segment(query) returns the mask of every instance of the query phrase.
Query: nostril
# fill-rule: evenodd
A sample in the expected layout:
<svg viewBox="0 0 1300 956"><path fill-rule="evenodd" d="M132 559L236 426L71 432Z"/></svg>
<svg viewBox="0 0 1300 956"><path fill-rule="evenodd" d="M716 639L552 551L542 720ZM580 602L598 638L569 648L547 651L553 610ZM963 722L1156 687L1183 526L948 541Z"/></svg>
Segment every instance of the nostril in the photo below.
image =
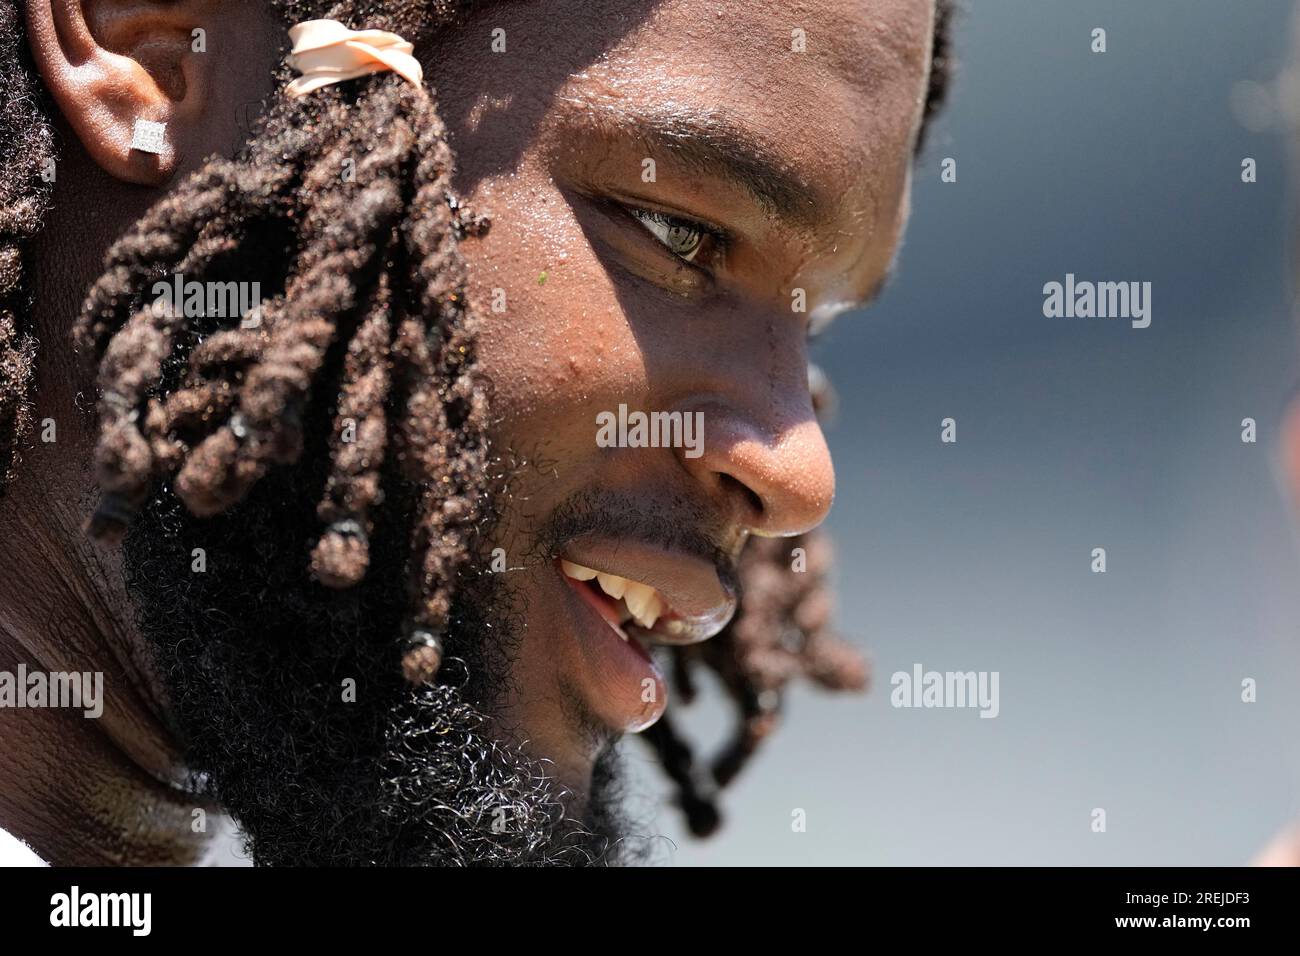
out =
<svg viewBox="0 0 1300 956"><path fill-rule="evenodd" d="M723 492L728 495L737 494L748 504L753 521L757 521L765 512L765 506L761 497L746 484L727 473L722 473L720 477Z"/></svg>

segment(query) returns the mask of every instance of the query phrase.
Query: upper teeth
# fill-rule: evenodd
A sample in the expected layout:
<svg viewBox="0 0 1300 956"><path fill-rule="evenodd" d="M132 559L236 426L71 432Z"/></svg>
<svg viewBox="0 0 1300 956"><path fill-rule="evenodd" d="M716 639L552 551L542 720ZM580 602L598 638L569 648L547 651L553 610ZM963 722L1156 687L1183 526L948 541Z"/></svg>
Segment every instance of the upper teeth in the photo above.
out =
<svg viewBox="0 0 1300 956"><path fill-rule="evenodd" d="M596 580L602 590L614 600L621 600L627 611L638 624L647 630L653 628L665 607L665 602L653 587L615 575L585 567L566 560L561 560L561 568L566 576L581 581Z"/></svg>

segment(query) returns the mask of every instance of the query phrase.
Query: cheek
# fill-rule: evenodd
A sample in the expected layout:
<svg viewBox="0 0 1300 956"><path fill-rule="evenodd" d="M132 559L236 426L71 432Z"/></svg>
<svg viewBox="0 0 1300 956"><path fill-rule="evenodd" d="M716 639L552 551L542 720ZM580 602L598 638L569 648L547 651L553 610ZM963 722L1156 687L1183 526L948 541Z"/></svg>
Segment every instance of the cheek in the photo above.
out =
<svg viewBox="0 0 1300 956"><path fill-rule="evenodd" d="M607 275L561 197L552 189L545 203L536 198L542 191L511 182L511 190L529 196L526 206L511 202L509 193L496 192L491 203L477 202L493 214L494 224L485 237L462 245L469 272L471 299L477 306L482 323L478 346L480 368L493 383L493 418L498 422L494 439L516 448L540 442L563 445L566 452L594 451L595 414L608 407L611 397L636 395L646 387L641 353Z"/></svg>

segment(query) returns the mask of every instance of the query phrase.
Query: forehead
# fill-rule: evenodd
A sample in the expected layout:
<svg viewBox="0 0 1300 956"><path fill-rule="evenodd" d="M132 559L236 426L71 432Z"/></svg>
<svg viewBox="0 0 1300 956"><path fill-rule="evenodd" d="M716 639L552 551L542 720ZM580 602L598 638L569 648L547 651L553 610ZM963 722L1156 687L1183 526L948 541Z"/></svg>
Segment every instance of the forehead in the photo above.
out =
<svg viewBox="0 0 1300 956"><path fill-rule="evenodd" d="M728 0L724 3L702 3L697 0L667 0L642 8L643 18L582 74L584 78L609 84L609 95L703 103L724 102L747 105L751 116L796 129L845 134L835 123L846 117L862 122L884 106L895 107L890 118L903 114L904 135L913 116L906 106L920 103L933 31L934 0L818 0L814 3L791 3L786 0Z"/></svg>
<svg viewBox="0 0 1300 956"><path fill-rule="evenodd" d="M723 113L814 186L824 185L842 196L877 206L884 190L897 186L910 160L910 146L921 117L933 30L934 0L821 0L802 3L785 0L730 0L724 3L673 0L652 5L637 25L572 79L564 93L571 106L645 108L703 115Z"/></svg>
<svg viewBox="0 0 1300 956"><path fill-rule="evenodd" d="M758 152L822 198L827 217L809 230L809 248L831 268L858 275L884 272L894 248L914 140L923 111L935 13L933 0L733 0L702 4L697 0L621 0L602 5L599 17L565 3L524 5L528 46L540 46L534 27L546 35L546 56L559 81L531 94L547 101L542 126L563 143L571 129L597 113L628 114L630 127L647 114L714 120L745 136ZM850 282L861 295L861 282Z"/></svg>
<svg viewBox="0 0 1300 956"><path fill-rule="evenodd" d="M471 167L507 172L531 156L572 150L608 153L588 162L621 168L642 154L663 158L662 145L637 152L635 143L650 129L665 131L686 149L700 141L702 127L719 130L721 143L744 141L748 148L730 155L757 159L760 170L780 170L812 215L801 217L754 213L790 236L802 276L836 289L835 298L857 302L879 283L890 264L904 217L912 147L922 114L934 25L934 0L717 0L603 0L595 14L588 0L556 0L546 3L487 5L450 49L429 58L439 89L464 106L450 114L460 156ZM577 135L612 117L621 131L611 139ZM503 35L509 55L485 54L483 38L492 30ZM665 185L681 184L679 167Z"/></svg>

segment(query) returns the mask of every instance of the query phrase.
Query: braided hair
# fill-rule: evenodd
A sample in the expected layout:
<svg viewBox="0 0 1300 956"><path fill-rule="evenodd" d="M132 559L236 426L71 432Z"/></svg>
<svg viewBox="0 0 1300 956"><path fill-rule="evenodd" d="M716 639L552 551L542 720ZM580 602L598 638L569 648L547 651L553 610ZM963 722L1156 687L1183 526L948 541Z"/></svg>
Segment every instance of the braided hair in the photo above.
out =
<svg viewBox="0 0 1300 956"><path fill-rule="evenodd" d="M487 395L475 368L474 325L458 238L485 225L466 216L451 192L452 159L435 100L389 72L293 98L280 89L248 146L234 159L213 158L173 190L109 250L104 274L92 286L73 336L79 350L98 359L100 434L94 469L103 498L89 525L96 537L117 538L160 483L167 483L190 511L203 518L236 506L271 467L296 464L304 449L303 414L331 372L338 376L328 473L316 510L322 527L310 557L314 577L327 587L348 588L365 577L382 470L388 460L421 489L412 532L409 622L404 670L416 684L434 676L451 605L451 584L469 555L468 538L480 519L487 465ZM416 42L464 13L467 3L275 0L272 5L288 24L311 18L334 18L354 28L388 29ZM257 281L264 297L255 320L234 326L144 301L144 288L169 273L199 282Z"/></svg>
<svg viewBox="0 0 1300 956"><path fill-rule="evenodd" d="M332 589L354 586L366 576L376 509L383 507L382 476L395 471L417 489L410 537L407 623L403 633L402 670L414 685L431 681L438 669L456 580L471 559L473 535L487 514L492 468L486 434L490 394L474 355L477 319L468 299L459 239L487 228L487 221L468 212L451 191L453 160L436 101L392 73L376 74L293 98L284 93L287 68L282 66L276 91L247 145L233 158L214 157L176 186L111 247L74 330L74 345L96 368L100 430L94 465L102 499L88 526L93 535L114 541L158 490L172 493L196 516L211 516L236 506L271 469L294 465L308 448L327 446L330 460L316 508L320 528L309 557L314 578ZM772 729L784 684L802 674L829 688L862 687L867 676L861 659L827 631L826 542L816 534L792 542L752 542L740 565L746 599L735 621L704 648L672 648L674 681L687 701L693 695L692 667L702 664L717 673L739 708L737 736L706 771L696 766L689 746L667 718L645 735L675 783L692 830L703 835L717 826L716 790L730 782ZM36 340L25 290L28 248L49 206L50 184L42 174L55 155L49 108L35 78L15 0L0 0L0 324L0 493L13 474L29 423ZM391 30L417 45L473 12L475 0L267 0L286 27L313 18L335 19L352 28ZM153 302L146 290L163 277L179 275L207 284L256 280L263 294L255 315L234 323ZM950 4L940 1L925 119L935 113L947 87ZM788 554L799 545L808 550L810 574L791 575ZM303 433L328 403L329 438Z"/></svg>
<svg viewBox="0 0 1300 956"><path fill-rule="evenodd" d="M55 153L53 132L42 107L15 0L0 0L0 168L5 171L0 177L0 493L14 475L20 446L32 423L31 392L33 387L37 341L31 325L26 275L28 245L41 227L50 199L53 183L43 174L51 165Z"/></svg>

